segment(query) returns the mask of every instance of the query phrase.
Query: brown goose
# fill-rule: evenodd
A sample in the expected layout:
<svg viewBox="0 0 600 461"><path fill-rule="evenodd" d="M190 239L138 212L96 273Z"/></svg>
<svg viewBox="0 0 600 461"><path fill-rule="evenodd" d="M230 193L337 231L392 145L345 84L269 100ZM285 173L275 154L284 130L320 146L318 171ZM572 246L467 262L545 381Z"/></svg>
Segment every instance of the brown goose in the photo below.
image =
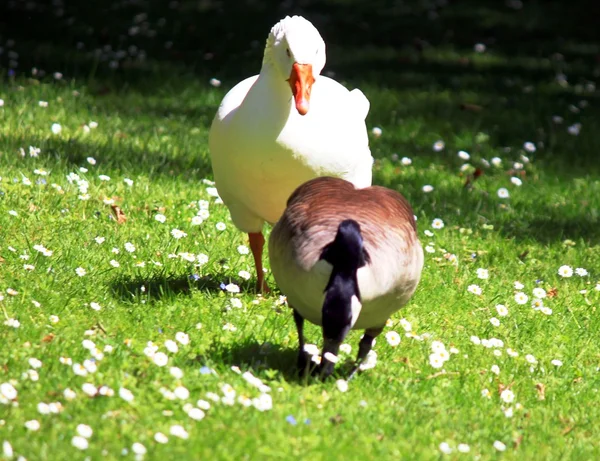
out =
<svg viewBox="0 0 600 461"><path fill-rule="evenodd" d="M390 316L408 302L415 290L420 279L424 259L422 247L418 239L413 211L402 195L395 191L377 185L358 190L351 183L339 178L323 177L303 183L289 198L285 212L272 231L269 243L269 250L272 272L279 287L284 292L293 311L300 344L298 363L299 371L305 371L309 363L308 355L304 350L303 324L305 319L323 327L323 357L318 371L325 377L332 373L335 364L326 358L337 354L341 343L351 329L365 329L365 334L361 340L356 364L350 375L354 374L371 349L374 338L380 334Z"/></svg>

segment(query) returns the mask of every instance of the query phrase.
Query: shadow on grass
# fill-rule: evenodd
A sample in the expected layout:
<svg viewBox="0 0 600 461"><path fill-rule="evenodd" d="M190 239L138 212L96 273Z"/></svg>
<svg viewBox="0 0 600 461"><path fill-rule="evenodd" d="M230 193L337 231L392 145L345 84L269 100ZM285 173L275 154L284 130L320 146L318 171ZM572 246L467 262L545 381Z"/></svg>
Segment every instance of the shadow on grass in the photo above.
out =
<svg viewBox="0 0 600 461"><path fill-rule="evenodd" d="M268 342L260 342L250 339L243 342L230 345L216 345L206 353L206 357L216 362L238 367L243 370L251 369L253 373L272 375L274 371L282 376L287 382L305 385L323 383L318 377L308 375L299 375L296 365L299 350L295 348L285 348L279 345ZM336 365L334 372L326 381L332 381L339 378L346 379L354 365L354 359L349 359Z"/></svg>
<svg viewBox="0 0 600 461"><path fill-rule="evenodd" d="M69 164L76 170L81 166L87 165L87 157L91 156L101 160L106 168L115 168L146 176L160 175L198 182L202 179L211 175L211 168L208 158L202 155L192 155L188 152L176 156L154 147L133 147L125 137L121 138L118 134L102 143L95 142L91 139L75 138L44 138L12 136L8 136L3 140L9 145L9 152L18 152L19 148L27 149L27 145L40 147L46 159Z"/></svg>
<svg viewBox="0 0 600 461"><path fill-rule="evenodd" d="M248 339L243 342L232 344L224 344L218 343L208 350L205 356L215 362L222 363L232 366L237 366L244 370L250 369L256 374L262 374L271 370L275 371L280 374L286 381L299 383L310 382L311 378L300 378L296 369L297 349L286 348L279 345L268 342L261 343L252 339Z"/></svg>
<svg viewBox="0 0 600 461"><path fill-rule="evenodd" d="M251 279L247 281L209 274L201 276L195 274L191 275L176 275L160 274L149 277L144 277L118 278L111 283L111 290L114 296L123 300L130 300L134 297L143 297L154 300L182 295L186 296L190 295L193 290L217 293L224 291L225 284L232 283L238 285L241 291L253 293L255 290L255 280Z"/></svg>
<svg viewBox="0 0 600 461"><path fill-rule="evenodd" d="M120 278L111 283L111 290L115 296L124 300L131 300L132 298L141 296L156 300L166 297L182 295L189 295L193 289L202 291L221 292L221 282L212 275L207 275L197 278L190 276L179 276L158 275L151 277Z"/></svg>

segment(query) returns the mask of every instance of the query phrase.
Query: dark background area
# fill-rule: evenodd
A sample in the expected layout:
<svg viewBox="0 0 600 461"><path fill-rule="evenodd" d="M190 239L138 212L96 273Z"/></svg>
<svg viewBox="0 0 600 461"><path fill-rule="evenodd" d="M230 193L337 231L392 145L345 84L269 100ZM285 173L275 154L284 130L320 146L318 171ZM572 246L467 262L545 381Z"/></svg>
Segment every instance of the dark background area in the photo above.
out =
<svg viewBox="0 0 600 461"><path fill-rule="evenodd" d="M0 59L3 67L13 68L17 73L28 73L33 65L49 70L59 68L70 76L116 77L134 69L139 58L170 66L170 72L180 72L182 67L201 75L219 75L226 78L257 72L267 34L272 25L287 14L300 14L310 19L321 32L328 46L329 66L340 70L338 55L359 53L351 62L352 66L369 67L371 77L393 85L393 73L415 63L427 48L451 45L456 50L472 51L475 42L485 44L496 52L516 58L526 56L550 58L559 51L571 65L577 63L582 73L600 64L600 3L593 0L554 1L518 0L401 0L392 1L338 0L295 0L280 1L258 0L227 1L207 0L125 0L121 1L29 0L5 0L0 4L0 39L5 45ZM365 50L381 50L390 48L402 55L394 61L376 58L377 53L360 53ZM20 57L11 60L6 40L14 40ZM109 69L111 60L119 63L119 69ZM130 71L127 77L129 84L136 80Z"/></svg>

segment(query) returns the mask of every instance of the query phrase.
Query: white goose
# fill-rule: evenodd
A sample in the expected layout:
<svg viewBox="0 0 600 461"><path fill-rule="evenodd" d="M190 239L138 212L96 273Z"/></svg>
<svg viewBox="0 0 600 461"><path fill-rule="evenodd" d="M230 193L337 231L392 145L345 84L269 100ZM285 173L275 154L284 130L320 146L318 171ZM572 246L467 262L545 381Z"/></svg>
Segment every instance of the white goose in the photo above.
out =
<svg viewBox="0 0 600 461"><path fill-rule="evenodd" d="M316 28L306 19L296 16L284 18L272 28L267 40L260 74L238 83L224 98L213 121L209 136L209 145L215 181L219 194L230 211L233 222L241 230L248 233L257 272L257 288L267 290L262 267L262 254L264 243L262 229L265 222L274 224L284 211L286 201L296 187L308 180L325 175L344 178L358 187L366 187L371 184L373 159L369 150L365 119L369 109L369 102L360 90L349 91L335 80L319 75L325 64L325 44Z"/></svg>
<svg viewBox="0 0 600 461"><path fill-rule="evenodd" d="M419 283L424 259L423 250L417 236L413 212L409 204L398 192L378 186L357 189L350 183L341 179L324 177L312 180L299 187L289 199L286 211L273 229L269 243L269 255L274 278L293 309L300 342L298 366L302 373L309 362L304 348L303 325L304 319L323 327L324 343L320 371L324 377L332 373L334 365L327 353L337 355L340 344L351 329L366 329L365 334L360 342L357 363L350 376L356 371L371 349L374 338L380 334L390 316L408 302Z"/></svg>

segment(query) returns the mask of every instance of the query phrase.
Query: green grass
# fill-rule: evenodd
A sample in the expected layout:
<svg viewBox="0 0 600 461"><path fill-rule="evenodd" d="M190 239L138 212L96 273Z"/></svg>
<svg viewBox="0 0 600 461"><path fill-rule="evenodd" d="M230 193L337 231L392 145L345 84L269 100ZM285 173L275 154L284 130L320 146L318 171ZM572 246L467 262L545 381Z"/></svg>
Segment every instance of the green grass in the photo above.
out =
<svg viewBox="0 0 600 461"><path fill-rule="evenodd" d="M493 47L482 55L462 46L456 42L437 42L417 55L411 48L366 47L361 51L332 46L328 66L371 99L368 127L381 126L384 135L370 140L376 160L373 182L400 190L415 208L422 243L435 251L427 254L422 280L412 302L393 317L391 328L403 336L400 345L392 348L382 334L376 343L377 365L350 381L348 392L339 392L335 381L297 380L294 369L297 341L293 320L277 289L265 298L252 294L253 279L245 280L238 272L253 272L252 256L237 251L247 240L231 223L227 209L207 192L211 175L206 135L220 98L245 74L229 62L221 88L213 88L189 68L152 58L113 77L101 62L95 76L88 56L67 58L64 79L7 77L0 89L0 209L0 384L11 382L19 393L14 403L0 405L0 441L9 441L17 455L36 460L132 458L131 445L140 441L147 449L146 459L440 459L442 441L451 445L451 459L597 459L599 364L600 246L600 189L597 91L585 91L585 84L595 78L584 43L563 42L564 62L533 53L517 56ZM230 367L252 372L271 388L272 409L263 411L240 404L237 397L258 398L261 392ZM101 350L112 347L97 364L97 371L80 377L58 359L65 356L80 364L92 356L81 344L88 338ZM457 349L440 372L428 363L433 340ZM85 452L70 445L78 424L88 424L94 431ZM212 404L202 421L191 420L183 406L203 398ZM539 286L554 295L543 300L552 315L531 309L532 290ZM485 174L464 188L473 167L463 172L457 152L462 149L472 154L469 163ZM169 356L168 366L159 367L143 352L150 340ZM529 140L539 146L521 172L510 171ZM224 383L237 391L235 405L209 400L207 392L221 394ZM188 334L191 341L172 354L163 345L180 331ZM89 397L81 390L84 383L110 387L116 395ZM208 200L210 216L199 226L191 225L201 200ZM89 182L88 201L66 176L73 172ZM173 390L184 385L191 394L186 400L166 398L159 389ZM473 344L470 336L501 339L504 347L489 348ZM559 277L559 266L588 269L588 276ZM209 262L197 267L176 254L207 254ZM39 402L63 404L59 414L39 414ZM169 435L170 427L179 423L190 433L187 441ZM106 199L113 199L128 219L119 225ZM28 375L30 357L42 361L38 381ZM498 396L503 385L515 393L514 403L503 403ZM52 52L41 48L24 59L52 60ZM570 77L571 86L561 87L554 79L559 70ZM320 344L320 329L308 327L308 341ZM408 319L417 338L406 336L399 319ZM232 295L220 287L228 282L240 285L241 293ZM481 159L502 158L501 167L484 167ZM356 353L360 332L353 332L347 341ZM580 136L569 135L567 126L582 122ZM118 396L122 386L135 395L130 403ZM524 306L514 302L518 290L531 298ZM167 445L153 441L156 431L170 436ZM576 114L568 108L584 100L590 105ZM510 315L500 318L494 306L504 303ZM38 419L41 429L31 432L23 424ZM461 10L450 7L443 18L461 17ZM489 279L477 279L477 268L489 269ZM440 217L446 227L434 231L430 223ZM462 103L482 106L477 112L460 109ZM188 236L175 240L170 230L182 229ZM497 439L507 445L504 454L492 447ZM458 443L470 445L470 454L457 453ZM445 141L443 152L432 151L434 141ZM29 145L42 149L37 158L29 157ZM499 199L497 190L507 187L511 198ZM481 296L467 291L472 283L481 286ZM183 378L171 376L169 367L180 367ZM46 257L33 246L42 245L53 253ZM63 395L67 387L77 394L72 401ZM83 126L93 121L99 125L85 134ZM51 132L53 122L63 126L59 135ZM510 182L514 175L523 179L520 188ZM552 123L553 114L565 117L562 124ZM18 329L4 323L7 319L18 319ZM394 155L413 159L406 167ZM507 355L507 347L519 352L518 358ZM230 306L233 298L241 300L242 308ZM435 187L429 194L421 190L426 183ZM513 407L513 417L506 417L503 408ZM530 353L538 362L532 366L525 357ZM166 223L156 221L157 213L166 215ZM136 247L133 253L124 248L128 241ZM336 380L348 370L340 365ZM506 12L497 21L513 18Z"/></svg>

